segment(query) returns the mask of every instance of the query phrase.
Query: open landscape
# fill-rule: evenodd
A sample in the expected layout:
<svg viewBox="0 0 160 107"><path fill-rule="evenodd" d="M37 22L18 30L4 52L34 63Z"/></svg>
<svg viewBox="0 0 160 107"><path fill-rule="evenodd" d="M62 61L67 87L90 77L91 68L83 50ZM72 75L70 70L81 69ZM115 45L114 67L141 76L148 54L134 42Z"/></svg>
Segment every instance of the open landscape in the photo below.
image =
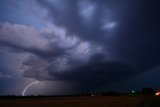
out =
<svg viewBox="0 0 160 107"><path fill-rule="evenodd" d="M160 13L160 0L0 0L0 107L160 107Z"/></svg>
<svg viewBox="0 0 160 107"><path fill-rule="evenodd" d="M42 98L19 98L1 99L0 102L0 106L3 107L160 107L160 99L159 97L143 96L107 96L92 96L94 97L88 96L90 97L60 97Z"/></svg>

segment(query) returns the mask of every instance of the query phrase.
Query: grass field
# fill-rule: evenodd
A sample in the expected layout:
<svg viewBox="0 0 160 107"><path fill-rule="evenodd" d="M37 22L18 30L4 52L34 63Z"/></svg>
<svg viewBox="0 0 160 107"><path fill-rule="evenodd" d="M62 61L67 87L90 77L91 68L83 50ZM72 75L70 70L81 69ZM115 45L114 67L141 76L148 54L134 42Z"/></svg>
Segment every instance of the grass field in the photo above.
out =
<svg viewBox="0 0 160 107"><path fill-rule="evenodd" d="M67 97L49 98L33 98L9 99L0 99L0 107L160 107L160 98L156 97L148 97L140 96L136 97L130 96L121 96L115 97L109 96L105 96L103 97Z"/></svg>

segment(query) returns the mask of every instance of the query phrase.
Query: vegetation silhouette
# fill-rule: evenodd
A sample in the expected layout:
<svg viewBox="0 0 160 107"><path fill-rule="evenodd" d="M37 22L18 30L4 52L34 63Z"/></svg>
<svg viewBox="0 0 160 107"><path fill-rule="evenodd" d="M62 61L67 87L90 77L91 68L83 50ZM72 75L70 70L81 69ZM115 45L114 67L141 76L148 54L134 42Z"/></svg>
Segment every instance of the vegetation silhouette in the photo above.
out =
<svg viewBox="0 0 160 107"><path fill-rule="evenodd" d="M96 92L80 93L68 95L36 95L38 96L31 95L25 96L17 95L19 96L13 95L6 95L0 96L0 99L10 99L15 98L19 99L24 98L53 98L68 97L86 97L90 96L91 97L106 96L134 96L149 95L155 95L155 91L156 93L155 89L144 87L141 92L136 91L133 93L134 92L126 93L119 93L111 90L111 91Z"/></svg>

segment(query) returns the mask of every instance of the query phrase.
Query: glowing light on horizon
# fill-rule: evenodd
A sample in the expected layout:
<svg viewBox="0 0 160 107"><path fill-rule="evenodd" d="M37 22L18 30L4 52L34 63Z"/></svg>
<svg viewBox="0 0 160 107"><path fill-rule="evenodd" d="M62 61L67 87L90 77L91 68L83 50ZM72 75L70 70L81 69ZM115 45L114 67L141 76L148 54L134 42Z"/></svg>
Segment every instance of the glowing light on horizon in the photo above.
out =
<svg viewBox="0 0 160 107"><path fill-rule="evenodd" d="M22 95L23 96L25 96L25 94L28 88L35 84L39 83L39 81L34 81L36 82L33 82L26 86L27 87L23 90Z"/></svg>
<svg viewBox="0 0 160 107"><path fill-rule="evenodd" d="M156 96L160 96L160 92L156 92L155 95Z"/></svg>

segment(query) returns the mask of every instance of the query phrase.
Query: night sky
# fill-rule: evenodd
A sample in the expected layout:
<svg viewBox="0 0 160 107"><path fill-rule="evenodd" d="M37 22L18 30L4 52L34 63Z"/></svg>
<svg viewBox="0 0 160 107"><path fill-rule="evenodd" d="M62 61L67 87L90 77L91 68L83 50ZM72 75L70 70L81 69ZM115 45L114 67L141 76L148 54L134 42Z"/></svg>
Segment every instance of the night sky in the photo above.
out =
<svg viewBox="0 0 160 107"><path fill-rule="evenodd" d="M144 87L148 87L158 89L160 88L160 10L158 0L0 0L0 95L21 95L22 93L25 95L47 95L68 94L72 94L80 92L89 92L114 90L118 92L129 92L132 90L140 90Z"/></svg>

